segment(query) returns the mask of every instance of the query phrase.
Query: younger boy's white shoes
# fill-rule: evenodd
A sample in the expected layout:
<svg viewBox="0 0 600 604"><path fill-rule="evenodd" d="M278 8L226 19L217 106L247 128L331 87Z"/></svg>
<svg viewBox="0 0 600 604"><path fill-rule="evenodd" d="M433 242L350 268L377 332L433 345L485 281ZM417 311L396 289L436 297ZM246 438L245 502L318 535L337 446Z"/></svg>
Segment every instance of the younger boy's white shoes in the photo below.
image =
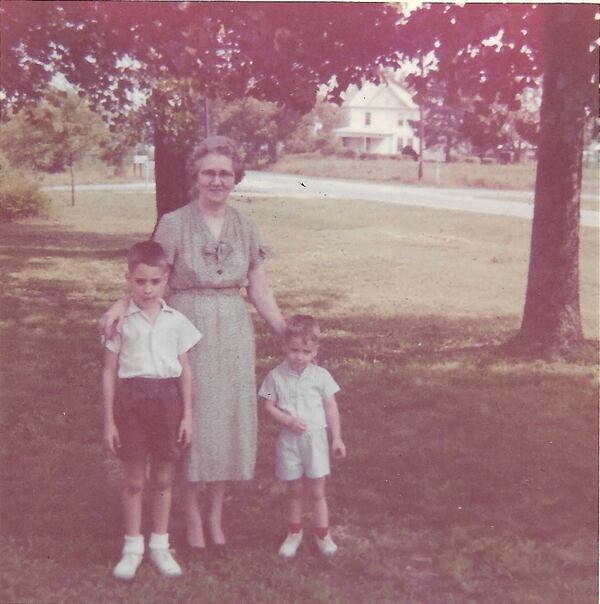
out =
<svg viewBox="0 0 600 604"><path fill-rule="evenodd" d="M302 530L296 533L289 533L281 546L279 550L279 555L285 558L292 558L295 556L303 537L303 532Z"/></svg>
<svg viewBox="0 0 600 604"><path fill-rule="evenodd" d="M122 557L113 570L113 577L120 580L128 581L133 579L137 570L141 563L143 558L143 554L129 553L123 553Z"/></svg>
<svg viewBox="0 0 600 604"><path fill-rule="evenodd" d="M316 543L318 548L323 555L328 556L333 556L337 550L337 545L333 541L329 533L321 540L316 534L315 537Z"/></svg>

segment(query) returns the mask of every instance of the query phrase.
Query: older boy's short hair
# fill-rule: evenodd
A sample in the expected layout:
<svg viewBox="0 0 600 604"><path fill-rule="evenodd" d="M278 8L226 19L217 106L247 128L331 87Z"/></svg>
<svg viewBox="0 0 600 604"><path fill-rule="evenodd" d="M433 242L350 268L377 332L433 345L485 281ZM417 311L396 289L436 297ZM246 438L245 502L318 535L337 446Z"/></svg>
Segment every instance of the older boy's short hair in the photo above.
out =
<svg viewBox="0 0 600 604"><path fill-rule="evenodd" d="M299 337L304 341L318 343L320 335L320 328L316 319L310 315L293 315L287 322L284 334L284 339L287 341L294 337Z"/></svg>
<svg viewBox="0 0 600 604"><path fill-rule="evenodd" d="M135 269L140 264L144 264L155 267L167 268L168 264L165 252L162 246L158 243L152 240L147 240L135 244L129 248L127 256L128 266L130 271Z"/></svg>

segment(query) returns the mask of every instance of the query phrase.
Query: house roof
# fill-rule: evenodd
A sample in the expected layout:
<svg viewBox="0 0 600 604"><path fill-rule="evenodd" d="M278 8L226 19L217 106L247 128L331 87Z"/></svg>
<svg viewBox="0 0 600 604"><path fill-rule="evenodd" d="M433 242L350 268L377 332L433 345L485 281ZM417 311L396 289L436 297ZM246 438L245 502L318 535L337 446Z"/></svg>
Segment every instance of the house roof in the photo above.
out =
<svg viewBox="0 0 600 604"><path fill-rule="evenodd" d="M409 92L394 82L388 80L384 83L376 84L368 81L364 82L360 89L344 104L349 107L365 108L384 107L394 107L412 109L416 109L419 107L414 102Z"/></svg>

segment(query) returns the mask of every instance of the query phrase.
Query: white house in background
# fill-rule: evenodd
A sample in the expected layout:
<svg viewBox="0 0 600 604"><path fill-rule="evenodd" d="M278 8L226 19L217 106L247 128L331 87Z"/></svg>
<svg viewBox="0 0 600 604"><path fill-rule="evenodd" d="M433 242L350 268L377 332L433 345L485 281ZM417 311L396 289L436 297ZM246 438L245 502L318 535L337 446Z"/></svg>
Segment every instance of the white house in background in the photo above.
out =
<svg viewBox="0 0 600 604"><path fill-rule="evenodd" d="M415 152L419 152L419 140L409 123L409 120L419 121L419 109L408 92L396 83L386 78L381 84L365 82L360 89L349 90L342 106L344 112L345 126L333 130L334 134L340 139L344 147L359 152L383 154L398 154L407 146L411 147Z"/></svg>

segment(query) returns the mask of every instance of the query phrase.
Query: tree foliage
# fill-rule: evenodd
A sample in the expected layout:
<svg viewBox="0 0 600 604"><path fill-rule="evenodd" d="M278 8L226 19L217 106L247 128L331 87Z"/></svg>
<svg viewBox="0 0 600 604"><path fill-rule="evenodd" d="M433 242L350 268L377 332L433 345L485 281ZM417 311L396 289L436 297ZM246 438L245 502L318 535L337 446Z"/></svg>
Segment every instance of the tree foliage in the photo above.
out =
<svg viewBox="0 0 600 604"><path fill-rule="evenodd" d="M13 116L0 127L1 137L1 147L13 166L19 168L28 168L34 171L55 172L70 171L72 190L72 205L75 200L73 186L75 164L105 139L107 135L106 127L99 116L90 110L86 102L72 91L66 91L50 88L39 102L31 101L26 104L22 111Z"/></svg>
<svg viewBox="0 0 600 604"><path fill-rule="evenodd" d="M296 128L300 122L301 116L299 112L268 101L261 101L251 97L226 103L221 103L216 110L216 127L219 134L224 134L239 142L242 148L246 162L251 166L255 167L262 163L273 163L277 160L278 146L283 143Z"/></svg>
<svg viewBox="0 0 600 604"><path fill-rule="evenodd" d="M402 56L412 58L419 69L407 78L416 91L416 100L423 108L425 116L425 142L427 146L438 146L444 149L447 161L462 144L474 147L477 153L482 154L500 145L505 145L509 139L509 125L515 121L522 95L527 88L539 86L540 64L540 28L538 10L532 5L467 4L463 6L452 4L427 4L409 15L405 23Z"/></svg>
<svg viewBox="0 0 600 604"><path fill-rule="evenodd" d="M106 128L97 114L90 110L86 103L75 93L50 88L39 102L31 102L19 113L15 115L0 127L2 136L0 146L14 167L31 169L44 172L61 172L72 166L107 136Z"/></svg>

